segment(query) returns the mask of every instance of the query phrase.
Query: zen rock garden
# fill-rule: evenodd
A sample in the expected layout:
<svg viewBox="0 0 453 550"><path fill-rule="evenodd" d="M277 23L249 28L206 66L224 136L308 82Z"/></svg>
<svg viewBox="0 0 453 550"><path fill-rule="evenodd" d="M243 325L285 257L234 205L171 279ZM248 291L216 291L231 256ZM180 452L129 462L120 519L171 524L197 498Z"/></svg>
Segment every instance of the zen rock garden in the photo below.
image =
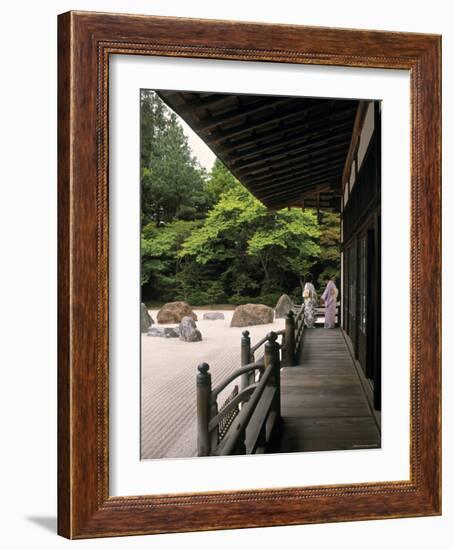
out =
<svg viewBox="0 0 453 550"><path fill-rule="evenodd" d="M182 341L189 342L202 341L202 335L196 324L197 316L189 304L183 301L165 303L157 313L157 324L162 325L174 324L178 326L170 327L166 326L162 327L156 325L149 313L145 304L141 303L141 331L151 337L170 338L178 338ZM272 324L275 319L284 318L295 306L289 295L283 294L279 299L274 309L263 304L246 304L235 307L229 327L245 327L259 325ZM203 321L225 321L225 314L220 311L203 312Z"/></svg>

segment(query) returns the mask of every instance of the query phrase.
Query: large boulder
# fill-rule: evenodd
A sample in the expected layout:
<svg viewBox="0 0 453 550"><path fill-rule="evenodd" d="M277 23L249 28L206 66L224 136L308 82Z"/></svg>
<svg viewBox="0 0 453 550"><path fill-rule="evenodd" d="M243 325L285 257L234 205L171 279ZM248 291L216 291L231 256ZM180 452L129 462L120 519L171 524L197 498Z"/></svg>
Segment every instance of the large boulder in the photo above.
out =
<svg viewBox="0 0 453 550"><path fill-rule="evenodd" d="M280 297L275 307L275 318L284 318L290 311L294 309L295 305L291 299L287 294L280 295Z"/></svg>
<svg viewBox="0 0 453 550"><path fill-rule="evenodd" d="M202 336L200 332L196 327L195 321L191 317L187 316L182 319L182 320L179 326L179 339L186 342L193 342L202 340Z"/></svg>
<svg viewBox="0 0 453 550"><path fill-rule="evenodd" d="M197 317L191 308L186 302L181 301L177 301L164 304L157 314L157 322L160 324L167 324L180 323L184 317L190 316L194 321L197 321Z"/></svg>
<svg viewBox="0 0 453 550"><path fill-rule="evenodd" d="M222 320L225 318L223 313L221 312L208 312L203 314L203 320Z"/></svg>
<svg viewBox="0 0 453 550"><path fill-rule="evenodd" d="M245 304L237 307L234 311L230 325L230 327L242 327L272 323L274 319L274 310L266 305L260 304Z"/></svg>
<svg viewBox="0 0 453 550"><path fill-rule="evenodd" d="M145 304L141 302L140 319L140 327L141 333L146 333L150 327L153 323L153 321L151 317Z"/></svg>

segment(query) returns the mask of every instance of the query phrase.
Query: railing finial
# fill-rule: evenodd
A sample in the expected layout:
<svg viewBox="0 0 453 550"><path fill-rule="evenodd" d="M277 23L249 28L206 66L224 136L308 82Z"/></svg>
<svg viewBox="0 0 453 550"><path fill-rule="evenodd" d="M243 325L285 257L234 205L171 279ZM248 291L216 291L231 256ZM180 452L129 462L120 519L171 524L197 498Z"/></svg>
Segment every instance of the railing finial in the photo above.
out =
<svg viewBox="0 0 453 550"><path fill-rule="evenodd" d="M200 374L204 374L208 372L209 370L209 364L203 362L199 364L198 367L197 367Z"/></svg>
<svg viewBox="0 0 453 550"><path fill-rule="evenodd" d="M251 345L250 334L248 330L244 330L242 333L241 344L241 366L247 365L248 363L252 362L251 349ZM241 390L245 389L251 382L251 378L254 374L246 373L241 376Z"/></svg>
<svg viewBox="0 0 453 550"><path fill-rule="evenodd" d="M209 364L208 364L204 362L199 364L197 368L198 369L197 378L196 376L197 384L198 385L207 385L210 381Z"/></svg>

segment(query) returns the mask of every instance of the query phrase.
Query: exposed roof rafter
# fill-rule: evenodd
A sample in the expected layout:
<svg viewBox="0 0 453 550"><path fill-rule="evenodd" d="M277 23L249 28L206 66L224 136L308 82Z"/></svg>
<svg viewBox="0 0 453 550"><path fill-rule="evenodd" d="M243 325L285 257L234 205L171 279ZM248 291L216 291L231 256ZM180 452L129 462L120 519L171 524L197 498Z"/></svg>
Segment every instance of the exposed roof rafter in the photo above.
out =
<svg viewBox="0 0 453 550"><path fill-rule="evenodd" d="M256 95L160 91L159 95L175 112L181 116L222 161L239 181L270 209L316 204L321 208L329 210L339 210L339 195L344 165L347 158L357 110L358 101L343 99L301 98L290 96L264 96Z"/></svg>

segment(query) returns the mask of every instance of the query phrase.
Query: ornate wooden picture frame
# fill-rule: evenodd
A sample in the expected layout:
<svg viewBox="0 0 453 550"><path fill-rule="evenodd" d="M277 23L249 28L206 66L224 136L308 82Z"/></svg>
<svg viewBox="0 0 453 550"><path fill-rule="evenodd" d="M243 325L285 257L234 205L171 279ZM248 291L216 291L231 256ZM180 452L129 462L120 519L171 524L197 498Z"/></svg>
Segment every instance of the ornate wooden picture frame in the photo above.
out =
<svg viewBox="0 0 453 550"><path fill-rule="evenodd" d="M433 35L324 28L78 12L70 12L59 16L58 192L59 238L58 457L58 533L69 538L81 538L174 532L437 515L441 514L441 388L440 367L441 345L441 242L440 238L441 186L441 38ZM411 117L410 340L410 481L371 482L358 484L117 497L109 494L109 396L108 176L108 140L109 58L112 54L180 57L333 66L402 69L410 72Z"/></svg>

